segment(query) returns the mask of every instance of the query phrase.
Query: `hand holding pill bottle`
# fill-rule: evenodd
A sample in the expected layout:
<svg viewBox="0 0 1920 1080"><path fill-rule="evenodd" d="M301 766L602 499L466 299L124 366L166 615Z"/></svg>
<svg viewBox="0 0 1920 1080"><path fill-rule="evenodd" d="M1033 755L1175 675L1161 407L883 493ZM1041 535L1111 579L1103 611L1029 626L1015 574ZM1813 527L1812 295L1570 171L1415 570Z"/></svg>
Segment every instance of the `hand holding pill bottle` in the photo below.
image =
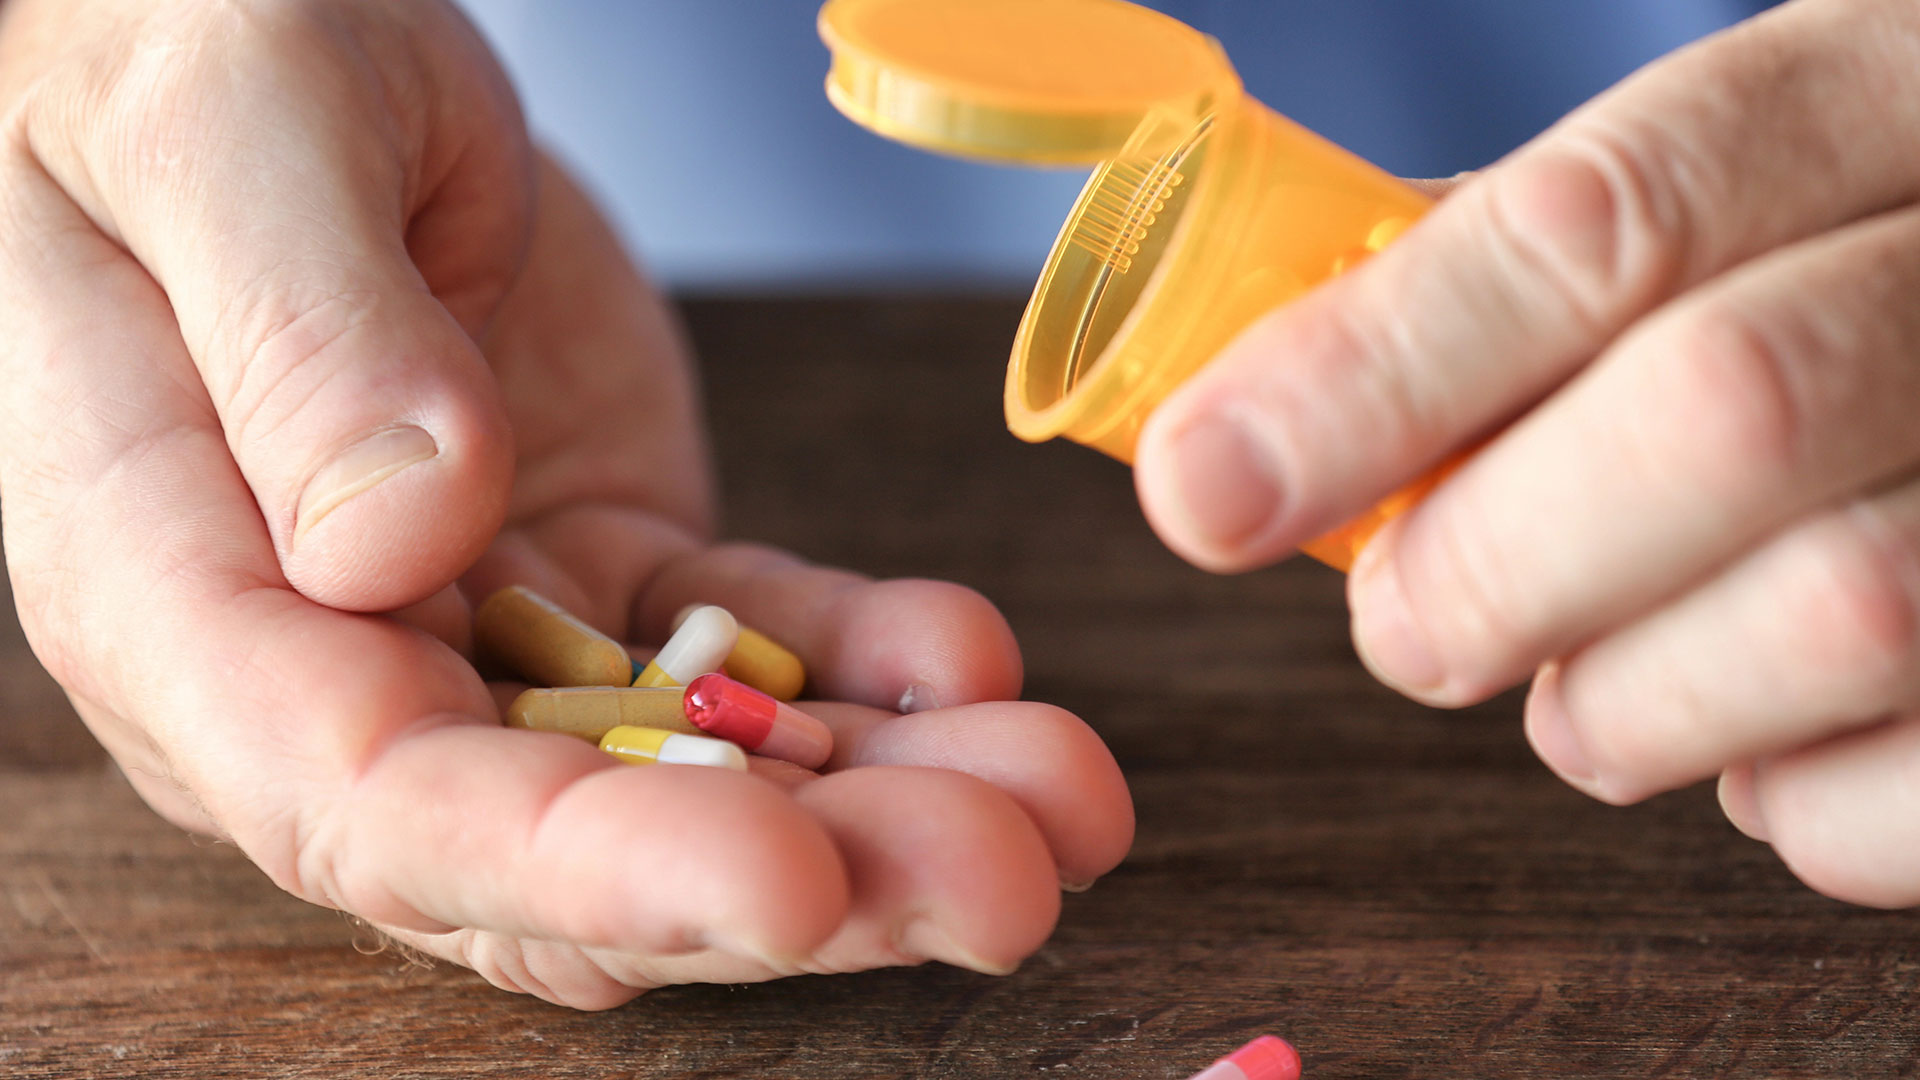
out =
<svg viewBox="0 0 1920 1080"><path fill-rule="evenodd" d="M580 186L531 145L511 87L474 29L446 0L7 0L0 4L0 243L0 466L7 566L30 641L140 796L174 824L233 843L290 894L349 913L424 954L472 966L495 985L583 1008L607 1008L664 981L745 981L930 960L1005 973L1038 948L1055 924L1062 886L1092 883L1116 864L1132 838L1131 802L1110 754L1080 719L1019 697L1020 655L1003 618L976 592L936 581L873 581L748 543L720 543L693 368L671 314ZM718 604L752 631L704 659L668 649L676 611ZM632 688L652 660L681 684L720 666L734 682L701 683L697 712L720 736L687 718L687 687Z"/></svg>

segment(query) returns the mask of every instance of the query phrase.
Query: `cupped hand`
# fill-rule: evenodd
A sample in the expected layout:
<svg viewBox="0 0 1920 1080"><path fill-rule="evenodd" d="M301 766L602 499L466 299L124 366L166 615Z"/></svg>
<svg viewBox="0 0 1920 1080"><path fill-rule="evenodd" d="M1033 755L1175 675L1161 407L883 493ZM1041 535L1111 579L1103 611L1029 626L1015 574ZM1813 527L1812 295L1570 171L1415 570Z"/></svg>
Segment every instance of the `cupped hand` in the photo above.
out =
<svg viewBox="0 0 1920 1080"><path fill-rule="evenodd" d="M1726 813L1818 890L1856 902L1897 907L1920 903L1920 400L1920 6L1906 0L1799 0L1655 64L1454 191L1392 250L1253 327L1156 414L1140 446L1138 484L1149 517L1172 546L1203 566L1233 571L1272 560L1490 434L1479 454L1366 548L1349 582L1356 643L1375 674L1413 697L1446 707L1475 702L1533 674L1525 725L1538 754L1564 779L1595 797L1622 804L1718 775Z"/></svg>
<svg viewBox="0 0 1920 1080"><path fill-rule="evenodd" d="M499 985L582 1007L607 1007L664 982L755 979L939 959L985 971L1007 971L1041 943L1057 915L1060 887L1088 884L1116 864L1131 840L1131 804L1110 755L1086 726L1061 710L1017 701L1021 660L1002 617L976 593L932 581L874 582L751 545L713 545L710 483L693 379L668 315L582 192L530 150L510 90L470 27L444 2L376 0L10 0L0 14L0 483L8 564L29 640L142 796L175 823L232 840L289 893L359 915L415 947L468 964ZM802 654L839 745L820 775L763 761L751 772L618 764L581 740L500 727L493 697L465 656L472 600L509 581L534 586L624 641L658 643L685 602L719 602Z"/></svg>

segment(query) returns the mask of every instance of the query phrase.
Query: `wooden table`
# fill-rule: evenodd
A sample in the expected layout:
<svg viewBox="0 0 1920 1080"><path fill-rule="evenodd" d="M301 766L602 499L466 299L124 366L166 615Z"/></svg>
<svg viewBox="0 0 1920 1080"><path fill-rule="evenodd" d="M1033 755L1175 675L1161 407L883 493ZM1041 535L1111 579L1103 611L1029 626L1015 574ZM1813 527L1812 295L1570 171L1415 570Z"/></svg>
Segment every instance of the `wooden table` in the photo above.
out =
<svg viewBox="0 0 1920 1080"><path fill-rule="evenodd" d="M5 1076L650 1077L1183 1077L1258 1032L1284 1033L1304 1050L1311 1080L1536 1077L1883 1077L1920 1075L1920 917L1852 909L1814 895L1719 818L1708 790L1616 811L1560 787L1524 748L1515 697L1457 715L1422 710L1370 684L1346 643L1339 577L1305 560L1239 579L1210 578L1162 551L1139 518L1125 469L1073 445L1024 446L1003 432L998 396L1014 301L693 302L689 320L704 353L734 532L879 574L928 574L967 582L1002 604L1027 648L1030 696L1076 709L1108 738L1133 783L1141 830L1131 859L1086 895L1068 896L1057 936L1015 976L995 979L941 967L658 991L610 1014L580 1014L495 991L464 971L355 951L369 942L341 916L283 897L233 849L194 841L158 821L112 775L7 621L0 650L0 1070Z"/></svg>

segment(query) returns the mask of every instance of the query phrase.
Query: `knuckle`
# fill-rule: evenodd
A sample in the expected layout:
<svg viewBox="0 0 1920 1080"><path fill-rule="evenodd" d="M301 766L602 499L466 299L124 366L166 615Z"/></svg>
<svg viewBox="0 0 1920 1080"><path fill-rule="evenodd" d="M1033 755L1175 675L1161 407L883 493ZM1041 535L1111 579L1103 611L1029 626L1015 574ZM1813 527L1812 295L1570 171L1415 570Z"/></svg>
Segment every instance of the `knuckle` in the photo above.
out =
<svg viewBox="0 0 1920 1080"><path fill-rule="evenodd" d="M266 441L296 417L342 372L345 347L373 321L380 296L373 291L329 291L312 282L338 272L331 266L311 275L289 269L282 282L234 304L222 315L218 351L238 359L229 370L209 370L207 383L232 444L238 448Z"/></svg>
<svg viewBox="0 0 1920 1080"><path fill-rule="evenodd" d="M73 567L15 558L10 561L13 597L19 624L33 653L50 676L65 689L86 693L90 674L81 645L87 638L80 630L86 620L80 613L84 594Z"/></svg>
<svg viewBox="0 0 1920 1080"><path fill-rule="evenodd" d="M1482 403L1463 392L1463 381L1448 377L1443 365L1432 364L1424 326L1386 293L1381 293L1363 310L1344 304L1303 304L1288 310L1287 318L1268 323L1265 356L1287 356L1287 364L1262 363L1250 387L1251 399L1280 438L1294 444L1303 431L1332 443L1370 447L1378 460L1399 461L1424 457L1456 437L1462 426L1471 426ZM1326 407L1330 390L1349 401L1347 408ZM1289 457L1300 452L1298 444L1288 446Z"/></svg>
<svg viewBox="0 0 1920 1080"><path fill-rule="evenodd" d="M1808 451L1808 428L1801 392L1783 348L1748 316L1729 304L1712 304L1681 317L1651 342L1647 400L1658 405L1642 414L1637 433L1654 474L1696 484L1701 495L1722 504L1773 486L1802 465Z"/></svg>
<svg viewBox="0 0 1920 1080"><path fill-rule="evenodd" d="M231 95L237 72L230 59L257 45L262 21L230 17L243 6L238 0L219 0L206 4L160 4L148 11L133 34L80 69L81 85L92 90L82 95L107 122L97 129L116 163L163 168L177 163L183 150L203 138L208 125L232 107Z"/></svg>
<svg viewBox="0 0 1920 1080"><path fill-rule="evenodd" d="M67 691L85 696L97 696L95 672L87 661L85 652L77 643L81 638L65 626L32 616L24 605L20 612L22 625L33 654L54 682Z"/></svg>
<svg viewBox="0 0 1920 1080"><path fill-rule="evenodd" d="M1799 652L1806 663L1829 669L1834 676L1858 688L1876 708L1893 703L1913 681L1916 646L1920 646L1920 614L1916 613L1908 566L1913 556L1906 543L1871 519L1872 511L1862 507L1832 516L1808 529L1799 544L1797 572L1789 572L1790 585L1783 592L1783 610L1789 614Z"/></svg>
<svg viewBox="0 0 1920 1080"><path fill-rule="evenodd" d="M345 885L338 856L342 848L336 827L338 815L323 813L316 807L267 809L264 814L224 791L218 814L226 822L237 845L282 890L311 904L352 913L377 923L392 921L381 918L381 913L358 902Z"/></svg>
<svg viewBox="0 0 1920 1080"><path fill-rule="evenodd" d="M635 989L622 983L576 947L560 942L522 940L491 932L464 932L458 948L459 960L497 988L513 993L526 994L563 1007L586 1011L599 1011L616 1007L635 997Z"/></svg>
<svg viewBox="0 0 1920 1080"><path fill-rule="evenodd" d="M1767 819L1776 853L1796 878L1816 892L1833 899L1860 906L1891 909L1905 908L1920 901L1920 888L1905 878L1920 877L1920 866L1890 862L1878 854L1813 839L1816 830L1807 828L1790 814L1782 816L1770 808Z"/></svg>
<svg viewBox="0 0 1920 1080"><path fill-rule="evenodd" d="M1430 506L1426 532L1431 541L1401 544L1402 579L1409 607L1445 660L1447 669L1462 682L1465 698L1478 697L1537 659L1544 620L1539 595L1524 584L1535 578L1526 570L1526 553L1513 551L1503 535L1487 533L1481 522L1498 520L1473 508L1473 493L1467 489L1458 500Z"/></svg>
<svg viewBox="0 0 1920 1080"><path fill-rule="evenodd" d="M306 121L305 141L332 137L323 123L352 114L355 139L333 139L335 153L390 151L399 132L379 106L402 103L417 107L418 92L389 94L384 71L369 59L377 44L366 40L370 31L334 0L195 0L152 5L131 29L49 74L49 94L91 170L116 207L149 204L150 196L127 185L154 178L164 194L195 196L227 183L242 170L265 171L287 152L290 118ZM153 204L163 213L181 204L176 202Z"/></svg>
<svg viewBox="0 0 1920 1080"><path fill-rule="evenodd" d="M1683 216L1669 208L1676 200L1661 193L1660 155L1646 147L1655 140L1613 133L1591 123L1505 169L1494 170L1480 209L1498 251L1511 256L1510 273L1516 284L1532 281L1527 288L1547 290L1571 316L1590 329L1611 324L1622 311L1635 309L1667 288L1685 259Z"/></svg>
<svg viewBox="0 0 1920 1080"><path fill-rule="evenodd" d="M459 951L459 961L497 988L512 993L546 997L545 990L530 974L519 942L496 933L476 932L462 935Z"/></svg>
<svg viewBox="0 0 1920 1080"><path fill-rule="evenodd" d="M352 914L377 924L419 928L420 916L380 882L372 880L350 858L353 846L346 824L351 815L340 802L314 802L303 800L289 806L284 792L247 792L234 790L230 778L220 778L217 813L241 849L282 890L311 904Z"/></svg>
<svg viewBox="0 0 1920 1080"><path fill-rule="evenodd" d="M1800 755L1781 760L1756 774L1754 791L1776 853L1795 876L1814 891L1843 902L1878 908L1903 908L1920 904L1920 860L1911 844L1901 845L1888 834L1900 831L1904 822L1873 811L1848 771L1835 770L1815 756ZM1907 757L1900 772L1885 775L1888 786L1874 785L1881 792L1908 789L1920 784L1920 758Z"/></svg>
<svg viewBox="0 0 1920 1080"><path fill-rule="evenodd" d="M45 522L30 543L10 543L7 554L13 601L19 624L33 654L56 683L68 692L103 701L115 700L112 675L102 661L102 646L120 636L110 629L124 620L115 608L120 596L103 591L97 570L69 553L92 547L77 538L66 509L60 510L63 520ZM18 521L28 517L27 503L16 503L14 490L8 490L8 513Z"/></svg>

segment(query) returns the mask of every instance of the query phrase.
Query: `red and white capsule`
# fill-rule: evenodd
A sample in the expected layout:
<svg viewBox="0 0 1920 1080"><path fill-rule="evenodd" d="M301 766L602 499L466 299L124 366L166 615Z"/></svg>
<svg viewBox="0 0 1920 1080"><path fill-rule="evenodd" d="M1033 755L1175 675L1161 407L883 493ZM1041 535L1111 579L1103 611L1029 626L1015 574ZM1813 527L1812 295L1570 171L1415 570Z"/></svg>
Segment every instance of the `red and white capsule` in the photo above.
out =
<svg viewBox="0 0 1920 1080"><path fill-rule="evenodd" d="M682 703L688 720L708 734L733 742L747 750L809 768L817 768L829 759L833 745L831 732L821 721L752 687L716 672L696 677L687 687Z"/></svg>
<svg viewBox="0 0 1920 1080"><path fill-rule="evenodd" d="M1302 1068L1298 1053L1288 1042L1275 1036L1265 1035L1253 1040L1194 1076L1189 1080L1299 1080Z"/></svg>

